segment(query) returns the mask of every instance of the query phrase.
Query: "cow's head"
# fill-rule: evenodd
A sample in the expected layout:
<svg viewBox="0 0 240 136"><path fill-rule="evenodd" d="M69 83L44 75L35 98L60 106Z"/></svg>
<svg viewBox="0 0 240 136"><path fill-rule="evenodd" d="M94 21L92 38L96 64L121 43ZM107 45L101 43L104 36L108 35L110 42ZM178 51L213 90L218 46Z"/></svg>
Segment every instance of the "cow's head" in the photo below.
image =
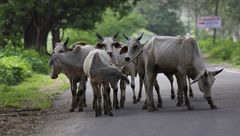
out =
<svg viewBox="0 0 240 136"><path fill-rule="evenodd" d="M120 52L120 54L127 53L125 57L125 61L129 61L133 59L136 56L142 51L143 44L140 43L140 41L143 35L143 33L137 38L131 38L133 39L128 38L125 34L123 34L124 36L128 41L128 45L123 47Z"/></svg>
<svg viewBox="0 0 240 136"><path fill-rule="evenodd" d="M68 40L70 38L67 38L65 42L56 42L55 45L53 53L61 53L65 52L72 51L72 48L70 48L67 46Z"/></svg>
<svg viewBox="0 0 240 136"><path fill-rule="evenodd" d="M97 43L96 48L101 49L105 49L107 53L111 56L112 56L113 52L113 48L121 48L121 47L120 43L116 41L116 39L119 33L117 33L113 36L109 37L104 37L100 36L97 32L96 34L97 36L101 41L101 43Z"/></svg>
<svg viewBox="0 0 240 136"><path fill-rule="evenodd" d="M53 54L49 61L49 65L50 65L52 69L51 70L50 76L52 79L56 79L61 72L61 68L58 58L57 60L57 55L59 54Z"/></svg>
<svg viewBox="0 0 240 136"><path fill-rule="evenodd" d="M193 80L192 84L196 82L198 82L199 87L201 91L202 92L203 92L205 98L211 97L211 88L215 80L215 76L221 72L222 72L223 69L215 71L213 71L212 72L205 70L207 71L203 71Z"/></svg>

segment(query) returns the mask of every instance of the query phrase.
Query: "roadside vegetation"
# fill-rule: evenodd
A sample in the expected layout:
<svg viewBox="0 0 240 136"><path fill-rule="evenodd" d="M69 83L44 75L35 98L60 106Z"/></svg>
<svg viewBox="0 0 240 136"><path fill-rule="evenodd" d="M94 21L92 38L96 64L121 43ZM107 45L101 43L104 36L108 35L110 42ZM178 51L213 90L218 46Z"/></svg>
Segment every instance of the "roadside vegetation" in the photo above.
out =
<svg viewBox="0 0 240 136"><path fill-rule="evenodd" d="M59 93L66 89L68 84L64 76L62 76L56 80L52 80L48 75L49 71L48 60L48 56L41 56L37 51L33 50L28 49L28 50L18 47L10 46L12 45L7 45L5 48L0 50L1 53L0 58L0 110L2 111L12 109L40 109L49 108L51 105L51 101L57 93Z"/></svg>
<svg viewBox="0 0 240 136"><path fill-rule="evenodd" d="M215 63L222 64L220 63L226 62L231 64L235 66L240 66L240 53L239 55L240 49L240 42L234 42L229 38L217 39L215 45L213 45L211 36L210 38L203 39L199 40L199 44L202 51L210 61L210 62Z"/></svg>

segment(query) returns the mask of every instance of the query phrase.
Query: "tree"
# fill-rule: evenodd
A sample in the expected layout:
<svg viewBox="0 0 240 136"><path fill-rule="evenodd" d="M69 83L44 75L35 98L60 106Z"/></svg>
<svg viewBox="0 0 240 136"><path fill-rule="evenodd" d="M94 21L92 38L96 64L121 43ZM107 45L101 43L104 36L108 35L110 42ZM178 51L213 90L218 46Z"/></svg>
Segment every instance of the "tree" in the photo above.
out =
<svg viewBox="0 0 240 136"><path fill-rule="evenodd" d="M177 13L180 11L181 3L180 1L172 0L144 0L141 2L139 2L138 6L138 10L142 13L144 17L148 22L147 29L155 33L162 35L176 35L181 34L184 32L184 28L183 24L180 19L180 14Z"/></svg>
<svg viewBox="0 0 240 136"><path fill-rule="evenodd" d="M85 29L89 29L94 28L95 22L101 20L101 15L107 7L111 7L115 10L119 10L121 14L126 14L127 10L125 9L130 9L130 2L127 0L60 0L56 1L50 0L4 0L0 2L0 29L2 30L1 35L2 39L15 41L20 42L21 38L23 38L25 48L35 48L40 51L46 50L47 37L50 31L53 36L53 41L59 41L59 29L68 27Z"/></svg>

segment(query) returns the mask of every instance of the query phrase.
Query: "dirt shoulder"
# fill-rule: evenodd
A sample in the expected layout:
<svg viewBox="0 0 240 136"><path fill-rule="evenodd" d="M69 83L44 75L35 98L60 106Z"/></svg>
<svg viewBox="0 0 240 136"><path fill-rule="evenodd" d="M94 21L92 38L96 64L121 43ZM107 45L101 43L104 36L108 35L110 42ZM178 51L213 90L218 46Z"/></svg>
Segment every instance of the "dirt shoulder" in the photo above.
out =
<svg viewBox="0 0 240 136"><path fill-rule="evenodd" d="M54 112L54 106L51 107L53 108L47 109L10 109L7 111L1 111L0 114L0 136L17 136L15 135L22 136L30 136L35 135L36 131L45 123L49 115ZM42 91L44 93L50 93L52 94L51 98L54 102L58 98L59 94L62 94L63 90L66 90L66 86L67 80L63 78L61 78L53 81L55 82L49 86L44 86L38 91Z"/></svg>

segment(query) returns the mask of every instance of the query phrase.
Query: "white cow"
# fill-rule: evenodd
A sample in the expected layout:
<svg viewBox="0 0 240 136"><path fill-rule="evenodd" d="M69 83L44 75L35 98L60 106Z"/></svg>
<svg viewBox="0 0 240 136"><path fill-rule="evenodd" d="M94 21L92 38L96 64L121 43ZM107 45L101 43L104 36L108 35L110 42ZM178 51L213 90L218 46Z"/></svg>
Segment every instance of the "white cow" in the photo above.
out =
<svg viewBox="0 0 240 136"><path fill-rule="evenodd" d="M117 90L117 86L119 79L123 80L127 83L129 83L129 82L128 78L124 75L122 73L119 68L117 68L113 63L112 65L111 59L107 52L99 49L95 49L89 53L84 62L83 68L86 75L90 78L90 82L92 86L94 97L94 102L95 116L97 116L101 115L101 85L103 89L104 106L105 114L107 114L110 116L112 116L110 101L110 96L108 95L107 88L110 83L111 88L116 91Z"/></svg>
<svg viewBox="0 0 240 136"><path fill-rule="evenodd" d="M142 47L139 41L141 39L133 38L128 41L128 50L126 55L125 60L129 61L137 55L142 53L144 60L145 79L146 97L146 105L143 106L149 110L147 111L152 111L156 110L153 97L153 84L156 77L158 73L163 73L169 75L175 75L177 79L178 86L180 94L180 97L177 105L181 105L183 102L183 97L182 93L184 93L185 103L189 110L193 109L189 101L187 93L187 88L186 75L193 79L194 79L193 83L198 82L200 90L204 93L204 96L207 100L209 104L211 109L216 109L217 107L213 102L211 94L211 88L215 80L214 76L221 72L223 69L216 71L211 72L206 69L203 59L195 39L191 37L187 38L183 38L167 36L155 36L151 39Z"/></svg>

